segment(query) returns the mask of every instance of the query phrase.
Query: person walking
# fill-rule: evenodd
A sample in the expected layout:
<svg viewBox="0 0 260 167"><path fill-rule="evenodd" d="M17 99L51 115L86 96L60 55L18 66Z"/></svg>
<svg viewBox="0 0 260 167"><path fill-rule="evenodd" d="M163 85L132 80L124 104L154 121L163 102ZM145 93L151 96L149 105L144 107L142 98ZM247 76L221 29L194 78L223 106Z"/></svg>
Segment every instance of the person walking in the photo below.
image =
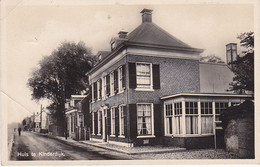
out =
<svg viewBox="0 0 260 167"><path fill-rule="evenodd" d="M18 131L19 137L21 134L21 128L19 126Z"/></svg>

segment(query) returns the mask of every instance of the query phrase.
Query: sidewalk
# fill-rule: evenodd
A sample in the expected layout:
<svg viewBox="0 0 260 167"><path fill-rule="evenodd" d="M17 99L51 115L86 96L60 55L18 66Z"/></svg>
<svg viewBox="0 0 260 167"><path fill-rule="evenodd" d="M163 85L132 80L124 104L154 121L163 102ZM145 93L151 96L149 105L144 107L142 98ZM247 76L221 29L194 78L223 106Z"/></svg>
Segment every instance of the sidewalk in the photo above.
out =
<svg viewBox="0 0 260 167"><path fill-rule="evenodd" d="M165 147L161 146L145 146L127 147L119 146L117 145L104 143L92 141L76 141L70 138L65 139L65 137L61 137L58 136L54 137L60 140L65 141L69 143L74 143L72 144L80 143L93 146L96 147L105 149L122 153L129 154L127 155L141 154L160 153L169 153L174 152L183 151L187 150L185 148L173 147L169 146Z"/></svg>

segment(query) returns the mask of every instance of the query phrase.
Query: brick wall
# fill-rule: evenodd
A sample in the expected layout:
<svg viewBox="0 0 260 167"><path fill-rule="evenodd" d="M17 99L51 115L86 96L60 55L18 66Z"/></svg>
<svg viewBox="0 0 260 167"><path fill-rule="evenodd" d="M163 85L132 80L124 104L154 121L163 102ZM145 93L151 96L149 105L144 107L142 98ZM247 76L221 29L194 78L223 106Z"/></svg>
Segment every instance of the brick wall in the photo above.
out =
<svg viewBox="0 0 260 167"><path fill-rule="evenodd" d="M128 55L126 59L130 62L147 62L160 65L160 89L155 90L151 92L136 91L133 89L129 89L129 103L147 102L160 103L160 97L177 93L184 92L199 92L200 88L199 71L199 61L197 60L180 59L174 58L166 58L160 57L142 56ZM128 84L128 77L127 75L127 86Z"/></svg>
<svg viewBox="0 0 260 167"><path fill-rule="evenodd" d="M226 147L226 151L227 151L235 153L242 158L254 158L254 124L253 117L248 117L244 118L239 118L230 120L225 130L225 134L224 139Z"/></svg>

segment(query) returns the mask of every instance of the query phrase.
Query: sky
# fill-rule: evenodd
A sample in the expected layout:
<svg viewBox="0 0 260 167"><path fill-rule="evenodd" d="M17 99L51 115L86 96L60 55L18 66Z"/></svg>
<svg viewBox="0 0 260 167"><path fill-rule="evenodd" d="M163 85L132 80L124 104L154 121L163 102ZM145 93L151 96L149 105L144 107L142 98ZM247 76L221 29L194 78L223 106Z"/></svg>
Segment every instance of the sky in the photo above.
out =
<svg viewBox="0 0 260 167"><path fill-rule="evenodd" d="M254 9L252 4L210 4L206 3L202 4L172 4L140 5L136 4L126 5L119 4L109 5L96 5L84 4L79 6L74 4L66 5L51 2L40 5L36 3L29 5L20 0L15 3L5 6L4 10L1 14L1 20L5 23L2 27L2 35L4 39L4 44L5 54L2 58L2 87L2 104L6 104L7 116L8 122L13 122L20 121L25 117L40 111L40 104L47 105L47 101L41 101L37 103L31 100L31 92L26 84L32 70L37 67L39 61L45 56L50 55L52 51L58 47L60 43L64 41L85 42L86 46L92 48L93 53L102 50L110 50L110 39L116 36L119 31L123 30L129 32L141 24L141 16L140 11L144 8L148 8L153 9L153 22L177 38L193 47L198 48L205 49L203 55L214 54L225 61L225 45L232 42L239 43L236 38L238 34L250 31L254 31Z"/></svg>

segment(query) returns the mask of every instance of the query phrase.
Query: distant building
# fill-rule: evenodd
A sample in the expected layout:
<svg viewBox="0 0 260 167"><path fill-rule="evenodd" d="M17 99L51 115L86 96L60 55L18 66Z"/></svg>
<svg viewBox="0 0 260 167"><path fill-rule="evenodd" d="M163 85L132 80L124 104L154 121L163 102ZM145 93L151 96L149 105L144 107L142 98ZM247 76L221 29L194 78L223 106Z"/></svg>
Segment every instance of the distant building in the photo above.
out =
<svg viewBox="0 0 260 167"><path fill-rule="evenodd" d="M226 64L202 63L199 60L199 56L204 50L192 47L176 38L152 22L152 9L145 9L141 11L142 17L142 24L129 33L122 31L119 32L119 36L111 40L111 53L99 57L99 61L93 69L87 73L89 82L92 86L92 94L90 106L91 118L91 140L111 143L129 147L141 145L154 145L158 144L170 145L189 148L205 148L214 147L217 139L219 145L221 145L221 126L219 119L220 111L232 105L243 102L245 99L250 98L250 95L240 95L226 92L232 79L233 75ZM76 112L76 110L71 110L70 113Z"/></svg>
<svg viewBox="0 0 260 167"><path fill-rule="evenodd" d="M89 138L89 130L87 121L90 122L89 116L89 96L87 95L71 95L71 99L67 100L66 107L66 113L65 111L66 116L67 128L67 133L68 137L70 137L76 140L85 140ZM84 106L87 105L87 107Z"/></svg>

